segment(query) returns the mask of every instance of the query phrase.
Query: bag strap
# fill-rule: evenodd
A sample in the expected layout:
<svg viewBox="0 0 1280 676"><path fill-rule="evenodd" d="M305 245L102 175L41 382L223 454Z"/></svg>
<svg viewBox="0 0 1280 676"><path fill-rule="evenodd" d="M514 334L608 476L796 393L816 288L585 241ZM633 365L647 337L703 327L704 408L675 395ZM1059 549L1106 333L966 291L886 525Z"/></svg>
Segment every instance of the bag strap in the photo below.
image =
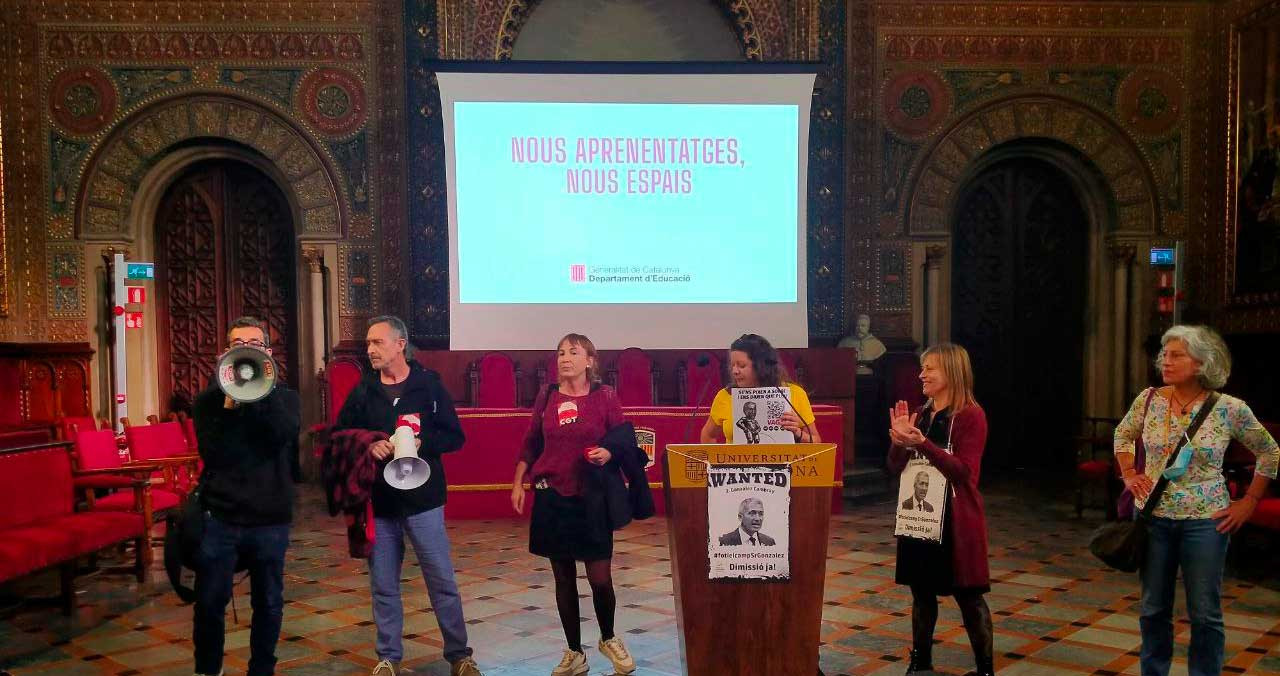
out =
<svg viewBox="0 0 1280 676"><path fill-rule="evenodd" d="M541 455L545 442L543 438L542 423L552 390L558 390L558 383L546 384L536 399L541 401L535 401L537 405L533 412L538 438L535 458Z"/></svg>
<svg viewBox="0 0 1280 676"><path fill-rule="evenodd" d="M1216 404L1220 395L1215 392L1210 394L1202 405L1195 418L1185 432L1175 448L1170 452L1164 470L1173 465L1180 450L1189 440L1197 434L1200 427ZM1141 514L1142 518L1149 518L1157 505L1169 481L1163 473L1152 490L1145 503Z"/></svg>
<svg viewBox="0 0 1280 676"><path fill-rule="evenodd" d="M1148 391L1143 411L1143 415L1138 427L1138 433L1135 443L1135 454L1134 469L1139 472L1145 471L1145 460L1146 453L1143 438L1143 430L1145 426L1145 420L1157 388L1151 386Z"/></svg>

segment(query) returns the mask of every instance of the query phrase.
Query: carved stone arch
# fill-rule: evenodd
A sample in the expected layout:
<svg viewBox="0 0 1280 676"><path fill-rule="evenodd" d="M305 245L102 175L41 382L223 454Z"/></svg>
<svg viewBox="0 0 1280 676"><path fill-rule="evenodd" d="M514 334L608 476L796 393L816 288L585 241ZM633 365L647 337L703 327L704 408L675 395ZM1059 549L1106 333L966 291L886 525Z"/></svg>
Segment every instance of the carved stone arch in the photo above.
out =
<svg viewBox="0 0 1280 676"><path fill-rule="evenodd" d="M1100 172L1114 208L1114 216L1107 235L1148 237L1159 231L1161 215L1156 185L1150 165L1143 157L1138 147L1121 128L1102 113L1077 101L1049 95L1031 95L1007 98L991 102L969 113L952 124L923 155L910 185L914 186L904 217L907 233L913 235L946 234L958 190L969 175L974 163L996 147L1018 140L1047 139L1071 148Z"/></svg>
<svg viewBox="0 0 1280 676"><path fill-rule="evenodd" d="M780 0L712 0L735 26L746 59L754 61L786 59L787 32ZM541 0L488 0L502 5L500 15L493 6L480 10L477 26L481 33L478 37L481 44L488 43L492 47L481 52L496 60L509 60L516 41L529 16ZM496 20L496 25L486 25L484 19L487 14Z"/></svg>
<svg viewBox="0 0 1280 676"><path fill-rule="evenodd" d="M333 160L304 130L284 116L258 102L228 94L201 93L162 100L132 114L98 144L86 166L77 201L76 235L80 239L135 240L140 237L139 228L147 219L136 199L156 166L176 149L212 140L250 149L267 164L296 209L298 235L303 238L336 238L344 236L350 213Z"/></svg>

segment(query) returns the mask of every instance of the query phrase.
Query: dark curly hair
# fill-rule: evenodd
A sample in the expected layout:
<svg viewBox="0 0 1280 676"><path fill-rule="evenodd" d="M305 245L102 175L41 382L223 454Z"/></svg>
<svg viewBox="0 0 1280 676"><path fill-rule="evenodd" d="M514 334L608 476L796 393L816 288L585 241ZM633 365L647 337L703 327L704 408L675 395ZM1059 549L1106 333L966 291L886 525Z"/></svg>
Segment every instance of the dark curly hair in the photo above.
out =
<svg viewBox="0 0 1280 676"><path fill-rule="evenodd" d="M729 352L738 351L745 353L751 361L757 378L757 385L763 387L773 387L780 386L790 381L785 367L781 362L777 350L761 335L748 333L741 336L732 342Z"/></svg>

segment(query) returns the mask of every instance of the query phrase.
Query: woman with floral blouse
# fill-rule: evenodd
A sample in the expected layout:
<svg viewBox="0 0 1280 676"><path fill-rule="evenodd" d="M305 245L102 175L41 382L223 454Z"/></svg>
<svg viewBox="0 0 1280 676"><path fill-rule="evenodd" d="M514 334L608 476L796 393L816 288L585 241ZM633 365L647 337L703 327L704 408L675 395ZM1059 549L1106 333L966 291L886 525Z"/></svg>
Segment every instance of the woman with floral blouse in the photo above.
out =
<svg viewBox="0 0 1280 676"><path fill-rule="evenodd" d="M1208 327L1177 325L1165 332L1157 361L1165 387L1141 392L1115 431L1114 449L1126 488L1134 495L1137 510L1141 508L1163 472L1170 479L1149 522L1147 550L1140 574L1142 587L1140 626L1142 641L1140 662L1143 676L1168 675L1173 651L1173 612L1176 578L1180 566L1184 577L1191 634L1188 658L1188 676L1217 676L1223 669L1225 638L1221 600L1222 580L1229 535L1246 523L1277 473L1280 448L1242 400L1221 393L1198 432L1188 440L1178 458L1166 469L1167 461L1210 393L1226 384L1231 365L1228 349L1220 336ZM1244 497L1234 502L1230 499L1222 471L1226 448L1235 439L1257 456L1256 471ZM1141 436L1145 452L1145 468L1135 468L1135 442Z"/></svg>

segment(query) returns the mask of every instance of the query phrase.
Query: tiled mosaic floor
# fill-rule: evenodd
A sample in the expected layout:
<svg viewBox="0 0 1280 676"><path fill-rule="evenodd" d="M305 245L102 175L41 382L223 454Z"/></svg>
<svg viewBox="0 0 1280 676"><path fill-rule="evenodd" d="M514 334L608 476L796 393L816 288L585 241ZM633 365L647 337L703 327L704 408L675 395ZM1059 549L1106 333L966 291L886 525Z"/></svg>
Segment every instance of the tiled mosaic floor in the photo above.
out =
<svg viewBox="0 0 1280 676"><path fill-rule="evenodd" d="M1137 674L1137 578L1105 571L1088 555L1084 545L1094 521L1069 518L1064 509L1037 522L1025 501L997 490L988 493L992 550L993 590L988 599L995 616L998 674ZM190 607L180 606L159 571L141 589L127 576L100 574L80 579L77 613L66 619L52 608L26 607L0 615L0 664L15 674L102 674L191 675ZM525 552L525 530L512 521L455 522L450 527L471 642L481 666L489 676L546 675L563 649L547 565ZM348 558L339 522L324 515L316 492L309 492L295 528L286 574L286 613L278 673L303 676L367 673L375 662L367 580L362 563ZM857 506L835 520L831 542L821 658L826 674L900 674L909 644L909 593L893 584L891 505ZM615 563L619 630L639 661L638 674L680 674L664 523L657 520L630 526L619 538ZM1225 584L1228 673L1280 674L1280 598L1275 572L1256 586L1233 577ZM421 582L406 565L406 663L417 674L447 674L438 631ZM939 622L935 660L939 673L961 674L972 667L972 658L954 604L946 602ZM239 676L246 670L249 614L248 583L238 586L239 623L229 624L227 674ZM14 592L53 594L57 576L28 578ZM598 636L589 599L583 598L584 644L593 645ZM592 647L586 652L596 675L608 664ZM1244 557L1275 556L1276 548L1264 542ZM1190 629L1184 621L1178 627L1182 657ZM1184 661L1173 672L1186 674Z"/></svg>

